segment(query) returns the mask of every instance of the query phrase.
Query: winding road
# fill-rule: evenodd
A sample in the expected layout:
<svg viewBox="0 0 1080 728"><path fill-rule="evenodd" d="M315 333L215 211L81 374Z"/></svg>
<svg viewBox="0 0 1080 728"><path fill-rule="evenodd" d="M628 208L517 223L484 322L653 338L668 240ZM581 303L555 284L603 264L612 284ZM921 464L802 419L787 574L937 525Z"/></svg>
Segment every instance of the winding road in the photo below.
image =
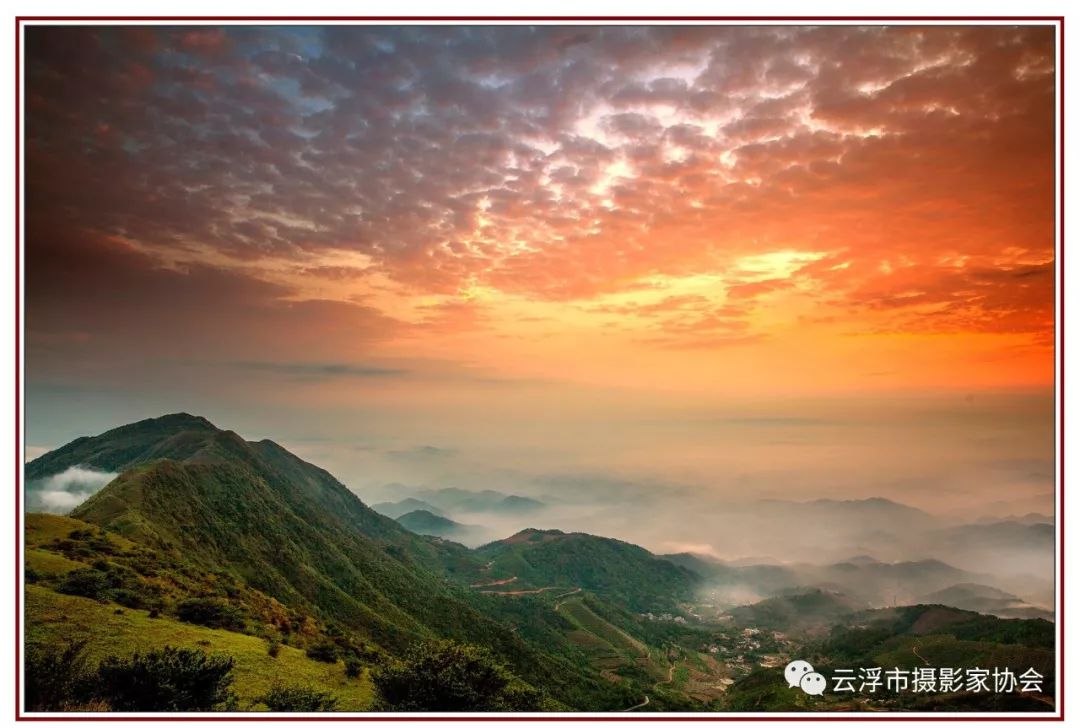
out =
<svg viewBox="0 0 1080 728"><path fill-rule="evenodd" d="M669 668L668 676L665 680L659 681L654 684L654 688L663 684L670 684L673 680L673 675L675 667L673 663ZM646 694L644 701L629 708L623 710L622 712L627 712L635 710L638 708L643 707L649 704L650 700L649 696Z"/></svg>
<svg viewBox="0 0 1080 728"><path fill-rule="evenodd" d="M571 591L556 597L557 600L564 600L562 601L557 601L554 607L554 611L558 612L559 608L562 604L565 599L566 598L575 594L579 593L583 590L579 587Z"/></svg>

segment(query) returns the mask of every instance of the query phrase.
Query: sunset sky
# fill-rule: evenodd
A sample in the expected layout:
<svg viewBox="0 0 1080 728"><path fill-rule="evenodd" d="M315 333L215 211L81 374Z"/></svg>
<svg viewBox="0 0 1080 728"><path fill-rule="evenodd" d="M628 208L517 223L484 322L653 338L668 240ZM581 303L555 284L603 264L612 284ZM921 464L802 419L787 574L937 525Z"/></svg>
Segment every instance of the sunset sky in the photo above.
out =
<svg viewBox="0 0 1080 728"><path fill-rule="evenodd" d="M717 448L795 471L810 462L823 473L806 495L915 488L908 500L929 502L940 489L965 496L993 486L995 499L1052 488L1054 268L1054 31L1043 27L205 27L30 27L26 37L26 338L28 444L32 454L133 419L187 409L248 436L278 439L354 484L405 475L375 468L403 452L468 454L510 471L543 460L593 472L685 464L685 479L708 483ZM904 485L859 481L860 468L895 461ZM919 481L912 459L951 483Z"/></svg>

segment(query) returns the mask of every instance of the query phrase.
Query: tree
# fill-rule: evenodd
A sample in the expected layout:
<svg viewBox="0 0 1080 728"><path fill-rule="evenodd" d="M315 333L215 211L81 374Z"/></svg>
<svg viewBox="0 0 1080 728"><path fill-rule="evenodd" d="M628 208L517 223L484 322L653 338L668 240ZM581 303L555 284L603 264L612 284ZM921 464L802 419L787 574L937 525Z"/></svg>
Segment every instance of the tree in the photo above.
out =
<svg viewBox="0 0 1080 728"><path fill-rule="evenodd" d="M335 710L337 703L337 699L326 692L319 691L308 687L275 685L258 700L267 705L270 711L277 712L321 712Z"/></svg>
<svg viewBox="0 0 1080 728"><path fill-rule="evenodd" d="M385 666L373 677L380 708L395 711L536 711L542 709L542 695L535 689L523 682L496 660L490 651L480 647L447 641L439 641L415 645L403 659Z"/></svg>
<svg viewBox="0 0 1080 728"><path fill-rule="evenodd" d="M103 661L98 670L99 690L113 710L146 712L169 711L204 711L226 708L234 698L228 688L232 681L233 658L226 656L211 656L197 649L166 647L143 654L137 653L126 659L111 657Z"/></svg>

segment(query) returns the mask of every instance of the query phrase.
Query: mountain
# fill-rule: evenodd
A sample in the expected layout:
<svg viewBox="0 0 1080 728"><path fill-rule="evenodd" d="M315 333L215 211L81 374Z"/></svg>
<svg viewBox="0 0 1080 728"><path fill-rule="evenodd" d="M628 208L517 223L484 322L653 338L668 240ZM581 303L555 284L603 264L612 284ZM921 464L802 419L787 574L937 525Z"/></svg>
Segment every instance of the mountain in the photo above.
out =
<svg viewBox="0 0 1080 728"><path fill-rule="evenodd" d="M970 611L985 613L990 613L993 607L1012 606L1023 603L1019 597L999 589L981 584L971 583L960 583L926 595L919 600L923 603L930 604L940 604Z"/></svg>
<svg viewBox="0 0 1080 728"><path fill-rule="evenodd" d="M759 502L778 511L814 517L815 528L822 528L824 523L834 521L857 525L866 530L880 529L915 528L924 528L934 524L937 520L925 511L881 497L873 497L864 499L839 500L831 499L820 499L809 501L768 500Z"/></svg>
<svg viewBox="0 0 1080 728"><path fill-rule="evenodd" d="M290 606L308 608L321 617L345 624L379 644L397 644L443 631L464 636L478 629L434 571L441 569L439 548L371 510L325 471L303 461L269 440L248 443L233 432L219 430L202 418L174 414L111 431L96 438L81 439L30 464L35 472L46 472L78 462L122 471L120 476L73 511L70 515L158 549L179 551L190 563L207 568L223 568L253 587Z"/></svg>
<svg viewBox="0 0 1080 728"><path fill-rule="evenodd" d="M1008 618L1040 618L1054 620L1053 612L1026 603L1020 597L1000 589L982 584L970 583L960 583L923 596L917 601L927 604L938 604L980 613Z"/></svg>
<svg viewBox="0 0 1080 728"><path fill-rule="evenodd" d="M928 665L934 667L1000 669L1008 668L1016 676L1032 668L1042 676L1042 692L980 693L941 691L898 691L880 690L852 695L832 693L808 700L800 691L791 689L770 670L755 670L744 673L727 689L722 706L727 710L774 711L834 710L851 711L979 711L1049 711L1054 709L1056 689L1053 623L1038 619L1003 619L939 605L927 604L845 613L825 628L817 628L817 637L803 642L792 657L809 661L813 666L824 665L834 676L841 668L859 676L860 669L875 666L907 672Z"/></svg>
<svg viewBox="0 0 1080 728"><path fill-rule="evenodd" d="M728 614L737 626L784 631L796 630L805 632L825 629L847 615L863 609L867 606L843 594L817 589L770 598L754 604L730 609Z"/></svg>
<svg viewBox="0 0 1080 728"><path fill-rule="evenodd" d="M442 536L445 534L465 527L450 519L435 514L426 510L414 510L395 519L399 523L409 530L426 535Z"/></svg>
<svg viewBox="0 0 1080 728"><path fill-rule="evenodd" d="M1001 517L987 516L980 517L976 522L978 524L986 524L1004 522L1012 522L1021 523L1026 525L1041 524L1052 524L1054 520L1052 516L1047 515L1035 512L1031 512L1023 515L1013 515Z"/></svg>
<svg viewBox="0 0 1080 728"><path fill-rule="evenodd" d="M500 513L507 514L530 514L547 508L546 504L540 501L530 498L511 494L498 501L491 506L490 510Z"/></svg>
<svg viewBox="0 0 1080 728"><path fill-rule="evenodd" d="M695 573L656 556L641 547L617 540L580 533L567 533L557 530L526 529L510 537L485 545L476 551L482 560L488 560L480 576L489 581L514 580L513 589L562 587L585 589L635 611L678 608L679 603L691 600L701 579Z"/></svg>
<svg viewBox="0 0 1080 728"><path fill-rule="evenodd" d="M139 648L141 629L149 637L191 613L270 636L277 634L308 647L330 639L363 656L370 652L398 655L418 641L445 637L489 648L524 680L543 689L558 704L582 709L620 709L635 699L632 683L617 690L567 637L551 607L535 607L551 625L541 642L528 642L516 629L510 602L472 590L464 583L483 566L478 556L461 545L417 535L368 507L326 471L302 460L271 441L250 442L197 416L176 414L127 425L94 437L83 437L26 465L28 479L46 479L77 466L120 474L71 512L71 525L34 554L35 586L117 605L152 609L150 616L124 625L133 631L123 649ZM39 610L27 617L36 640L60 638L68 629ZM130 545L120 549L108 541L114 537Z"/></svg>
<svg viewBox="0 0 1080 728"><path fill-rule="evenodd" d="M890 606L915 603L923 593L937 589L941 589L961 581L974 579L975 575L935 559L887 563L874 560L860 559L828 565L810 570L807 575L818 585L835 588L861 601L878 606Z"/></svg>
<svg viewBox="0 0 1080 728"><path fill-rule="evenodd" d="M747 603L797 590L814 589L843 593L863 604L880 607L917 603L925 594L964 582L971 582L980 576L933 559L887 563L862 555L832 564L803 564L735 566L725 562L692 554L676 554L662 557L687 568L701 576L704 590L719 603Z"/></svg>
<svg viewBox="0 0 1080 728"><path fill-rule="evenodd" d="M1053 586L1057 551L1054 525L1047 523L1026 523L1012 520L989 523L971 524L933 531L926 534L926 543L937 553L948 554L949 561L958 566L976 571L992 571L999 575L1000 586L1037 602L1048 604L1053 602Z"/></svg>
<svg viewBox="0 0 1080 728"><path fill-rule="evenodd" d="M547 504L538 500L522 496L489 489L478 491L474 491L458 488L426 489L412 489L396 488L397 492L411 492L412 496L398 502L402 504L415 504L407 510L428 510L439 515L452 515L466 513L486 513L511 516L524 516L537 513L547 508ZM390 505L392 509L396 510L396 506Z"/></svg>
<svg viewBox="0 0 1080 728"><path fill-rule="evenodd" d="M446 539L460 543L477 543L491 540L486 529L481 527L463 524L425 510L415 510L400 516L395 521L414 533Z"/></svg>
<svg viewBox="0 0 1080 728"><path fill-rule="evenodd" d="M447 514L430 503L411 497L409 497L396 502L381 502L372 505L371 508L377 512L390 518L397 519L406 514L415 511L425 511L444 518Z"/></svg>

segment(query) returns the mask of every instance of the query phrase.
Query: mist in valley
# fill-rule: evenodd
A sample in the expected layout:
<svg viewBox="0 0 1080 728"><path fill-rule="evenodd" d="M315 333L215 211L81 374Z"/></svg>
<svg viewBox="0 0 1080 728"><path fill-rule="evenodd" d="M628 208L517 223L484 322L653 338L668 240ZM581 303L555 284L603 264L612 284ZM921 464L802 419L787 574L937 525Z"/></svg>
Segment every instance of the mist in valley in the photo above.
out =
<svg viewBox="0 0 1080 728"><path fill-rule="evenodd" d="M577 449L569 447L565 431L554 436L538 421L531 441L538 449L498 449L499 436L483 442L463 437L381 452L374 449L362 453L364 477L348 483L368 504L404 503L413 510L428 510L467 529L437 534L473 547L530 528L582 532L628 541L658 554L689 554L712 566L704 577L703 598L716 603L743 604L808 586L840 590L873 607L919 601L958 584L1003 608L1052 608L1055 559L1052 432L1036 423L1044 403L1034 398L976 402L961 397L954 402L934 400L890 406L759 411L691 416L646 422L624 421L577 438ZM508 495L534 500L532 508L503 508L496 504Z"/></svg>
<svg viewBox="0 0 1080 728"><path fill-rule="evenodd" d="M963 598L981 607L1052 607L1055 544L1052 400L1046 395L900 397L829 401L733 401L709 404L566 396L550 400L499 399L486 408L469 409L431 404L407 417L399 411L333 412L313 420L299 410L289 417L209 418L251 440L271 438L303 458L330 471L367 503L411 529L474 547L531 528L587 533L634 543L660 555L688 555L702 575L702 601L733 606L809 587L837 590L873 607L918 601L960 584ZM106 483L111 474L77 472L48 483L28 483L27 508L65 513Z"/></svg>

